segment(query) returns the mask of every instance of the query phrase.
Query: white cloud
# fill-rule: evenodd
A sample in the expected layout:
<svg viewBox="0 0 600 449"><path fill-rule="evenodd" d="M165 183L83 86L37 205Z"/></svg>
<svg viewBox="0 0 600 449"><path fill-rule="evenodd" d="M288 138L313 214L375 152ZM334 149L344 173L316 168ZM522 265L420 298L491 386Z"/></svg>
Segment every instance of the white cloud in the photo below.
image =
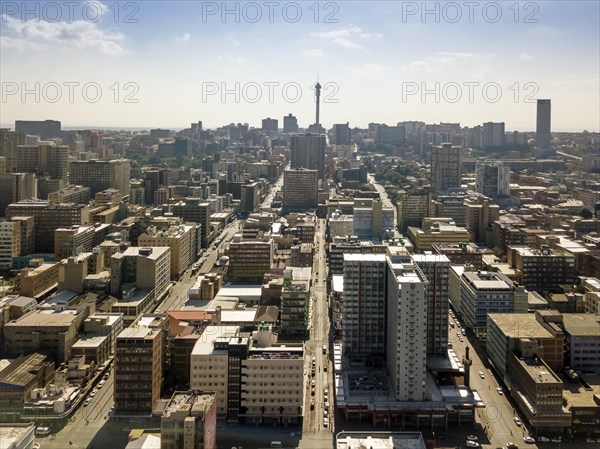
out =
<svg viewBox="0 0 600 449"><path fill-rule="evenodd" d="M530 55L526 53L522 52L520 53L519 54L519 60L524 61L531 61L535 59Z"/></svg>
<svg viewBox="0 0 600 449"><path fill-rule="evenodd" d="M325 32L315 32L311 33L311 36L321 39L329 40L338 45L345 48L361 48L362 46L354 41L357 39L383 38L383 34L379 33L366 33L359 27L351 25L349 27L337 30Z"/></svg>
<svg viewBox="0 0 600 449"><path fill-rule="evenodd" d="M246 60L244 57L240 56L236 56L229 54L225 54L227 55L219 55L217 58L218 60L231 63L241 64L245 62Z"/></svg>
<svg viewBox="0 0 600 449"><path fill-rule="evenodd" d="M241 45L240 41L239 41L232 36L229 36L226 40L226 42L236 47L238 47Z"/></svg>
<svg viewBox="0 0 600 449"><path fill-rule="evenodd" d="M185 32L182 36L178 37L176 37L176 40L182 42L189 42L191 37L189 33Z"/></svg>
<svg viewBox="0 0 600 449"><path fill-rule="evenodd" d="M379 76L383 74L385 70L385 66L380 64L365 64L361 66L350 67L350 71L354 74L358 76L365 77L374 77Z"/></svg>
<svg viewBox="0 0 600 449"><path fill-rule="evenodd" d="M333 38L333 42L344 48L361 48L361 45L357 44L354 42L344 37L339 37L334 39Z"/></svg>
<svg viewBox="0 0 600 449"><path fill-rule="evenodd" d="M84 50L95 49L104 53L113 55L124 54L128 52L125 47L125 36L118 31L100 28L97 23L85 21L61 22L51 22L31 20L23 21L5 15L3 19L6 24L5 28L8 32L2 38L2 47L17 48L22 51L31 50L41 50L54 47L74 48Z"/></svg>
<svg viewBox="0 0 600 449"><path fill-rule="evenodd" d="M325 52L321 49L307 49L302 52L302 56L309 57L317 58L321 58L325 57Z"/></svg>

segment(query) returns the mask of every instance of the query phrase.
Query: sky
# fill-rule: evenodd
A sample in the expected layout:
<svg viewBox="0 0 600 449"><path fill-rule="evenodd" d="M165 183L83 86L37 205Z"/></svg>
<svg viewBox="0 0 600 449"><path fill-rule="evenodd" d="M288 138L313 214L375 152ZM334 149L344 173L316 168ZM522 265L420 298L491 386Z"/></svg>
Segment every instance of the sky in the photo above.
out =
<svg viewBox="0 0 600 449"><path fill-rule="evenodd" d="M0 27L0 125L13 128L15 120L59 119L64 127L161 128L181 129L201 120L206 129L242 121L258 127L262 118L278 118L282 128L284 115L294 114L303 128L315 122L314 83L321 83L321 123L328 128L335 123L349 122L351 127L366 127L370 121L395 125L398 121L419 120L428 123L459 122L466 127L490 121L505 122L507 131L535 131L536 99L552 99L552 131L600 131L600 1L483 2L313 1L205 2L152 1L122 2L105 1L41 2L2 1Z"/></svg>

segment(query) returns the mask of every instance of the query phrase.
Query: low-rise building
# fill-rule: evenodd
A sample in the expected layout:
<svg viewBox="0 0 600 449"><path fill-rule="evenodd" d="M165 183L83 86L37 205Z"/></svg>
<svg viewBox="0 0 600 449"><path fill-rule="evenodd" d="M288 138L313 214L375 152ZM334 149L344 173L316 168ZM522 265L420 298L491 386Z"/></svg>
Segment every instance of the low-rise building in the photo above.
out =
<svg viewBox="0 0 600 449"><path fill-rule="evenodd" d="M216 438L217 434L216 421L216 392L192 391L187 392L181 391L174 392L161 416L161 449L174 449L191 448L216 449Z"/></svg>

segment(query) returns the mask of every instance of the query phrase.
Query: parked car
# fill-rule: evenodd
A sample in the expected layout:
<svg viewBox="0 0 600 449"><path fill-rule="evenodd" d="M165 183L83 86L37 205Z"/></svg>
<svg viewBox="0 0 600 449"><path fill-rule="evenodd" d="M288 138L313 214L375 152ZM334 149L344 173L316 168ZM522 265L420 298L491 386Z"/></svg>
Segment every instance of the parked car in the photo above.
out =
<svg viewBox="0 0 600 449"><path fill-rule="evenodd" d="M538 436L537 439L538 442L549 442L550 440L550 439L544 436Z"/></svg>
<svg viewBox="0 0 600 449"><path fill-rule="evenodd" d="M535 439L530 436L524 436L523 441L528 444L532 444L535 443Z"/></svg>
<svg viewBox="0 0 600 449"><path fill-rule="evenodd" d="M485 377L484 373L481 371L479 373L479 377L482 379L486 378Z"/></svg>
<svg viewBox="0 0 600 449"><path fill-rule="evenodd" d="M92 400L91 398L87 398L83 403L83 406L86 407L90 404Z"/></svg>
<svg viewBox="0 0 600 449"><path fill-rule="evenodd" d="M472 448L479 448L480 446L478 442L470 440L467 440L466 442L466 446Z"/></svg>
<svg viewBox="0 0 600 449"><path fill-rule="evenodd" d="M465 438L468 440L473 441L478 441L478 437L474 435L469 435Z"/></svg>
<svg viewBox="0 0 600 449"><path fill-rule="evenodd" d="M328 425L329 421L327 417L324 417L323 420L323 425L324 427L328 427Z"/></svg>
<svg viewBox="0 0 600 449"><path fill-rule="evenodd" d="M521 421L518 417L514 417L514 421L516 425L520 427L522 426L522 422Z"/></svg>
<svg viewBox="0 0 600 449"><path fill-rule="evenodd" d="M518 447L515 443L511 442L510 442L506 444L506 449L518 449Z"/></svg>
<svg viewBox="0 0 600 449"><path fill-rule="evenodd" d="M110 377L110 372L108 372L104 374L103 379L106 380Z"/></svg>
<svg viewBox="0 0 600 449"><path fill-rule="evenodd" d="M97 388L100 389L104 386L105 382L104 380L103 380L99 382Z"/></svg>
<svg viewBox="0 0 600 449"><path fill-rule="evenodd" d="M496 390L497 391L499 395L503 395L503 391L501 387L497 387Z"/></svg>
<svg viewBox="0 0 600 449"><path fill-rule="evenodd" d="M35 434L41 436L49 435L51 431L50 427L40 426L35 429Z"/></svg>
<svg viewBox="0 0 600 449"><path fill-rule="evenodd" d="M551 442L557 443L561 443L562 442L562 438L559 436L557 437L555 437L551 439Z"/></svg>

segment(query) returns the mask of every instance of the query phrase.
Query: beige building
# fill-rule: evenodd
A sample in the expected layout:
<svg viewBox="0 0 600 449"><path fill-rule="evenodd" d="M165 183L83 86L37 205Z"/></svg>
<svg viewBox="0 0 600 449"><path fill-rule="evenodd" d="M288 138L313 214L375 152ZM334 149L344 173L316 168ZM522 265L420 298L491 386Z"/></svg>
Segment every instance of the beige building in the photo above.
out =
<svg viewBox="0 0 600 449"><path fill-rule="evenodd" d="M167 247L153 247L149 248L141 247L129 247L125 251L116 253L112 256L111 269L111 294L120 298L124 288L129 288L134 287L138 289L154 290L153 298L158 299L167 293L170 284L171 250Z"/></svg>
<svg viewBox="0 0 600 449"><path fill-rule="evenodd" d="M420 252L430 250L433 243L467 243L472 241L472 236L466 228L457 226L452 219L427 217L423 219L423 224L421 229L414 227L408 227L408 236L414 246L415 250Z"/></svg>
<svg viewBox="0 0 600 449"><path fill-rule="evenodd" d="M201 241L202 247L206 248L208 244L208 238L211 228L210 224L211 210L211 206L209 202L200 198L185 198L185 200L171 205L170 209L174 216L183 218L184 222L189 222L198 223L201 227L200 231L201 235Z"/></svg>
<svg viewBox="0 0 600 449"><path fill-rule="evenodd" d="M130 161L126 159L119 159L107 161L94 160L86 161L73 161L70 165L70 184L79 185L90 187L92 195L104 190L111 188L119 190L122 196L128 196L130 188L129 184L130 180Z"/></svg>
<svg viewBox="0 0 600 449"><path fill-rule="evenodd" d="M87 309L83 311L67 309L61 312L47 311L35 311L9 323L4 326L4 337L6 353L15 356L25 353L40 351L47 351L52 354L56 361L65 362L70 358L72 346L77 339L78 332L88 314Z"/></svg>
<svg viewBox="0 0 600 449"><path fill-rule="evenodd" d="M193 226L185 225L178 225L160 229L155 226L150 226L145 233L139 236L138 241L138 245L144 247L169 247L171 250L171 279L178 279L191 265L195 260L196 253L195 248L195 235Z"/></svg>
<svg viewBox="0 0 600 449"><path fill-rule="evenodd" d="M19 256L21 252L21 229L19 223L12 221L0 221L0 271L9 270L12 265L12 257Z"/></svg>
<svg viewBox="0 0 600 449"><path fill-rule="evenodd" d="M18 223L20 228L20 255L26 255L34 253L35 249L35 238L34 221L34 217L23 217L13 216L10 221Z"/></svg>
<svg viewBox="0 0 600 449"><path fill-rule="evenodd" d="M60 227L54 231L54 252L55 260L58 261L85 251L91 251L93 244L95 231L93 226L87 226L73 225L67 228Z"/></svg>
<svg viewBox="0 0 600 449"><path fill-rule="evenodd" d="M190 389L195 390L214 391L216 393L217 415L226 417L228 409L228 356L227 343L230 339L239 336L239 326L215 326L211 325L206 327L201 338L198 339L191 353L190 360Z"/></svg>
<svg viewBox="0 0 600 449"><path fill-rule="evenodd" d="M34 258L30 263L35 265L33 267L22 269L20 275L20 290L22 295L37 298L41 297L57 287L58 283L59 263L41 263L37 266L35 266L36 262Z"/></svg>
<svg viewBox="0 0 600 449"><path fill-rule="evenodd" d="M87 204L91 198L91 191L90 187L86 187L79 185L69 186L62 189L51 192L48 195L48 200L50 204L74 203L79 204Z"/></svg>
<svg viewBox="0 0 600 449"><path fill-rule="evenodd" d="M241 405L244 411L241 415L247 423L266 424L296 424L302 421L304 406L304 353L301 345L288 345L282 346L252 347L246 360L242 361L242 378L244 386Z"/></svg>
<svg viewBox="0 0 600 449"><path fill-rule="evenodd" d="M216 449L216 392L202 392L192 391L188 392L176 391L169 401L161 417L161 449L194 449L198 448L209 449Z"/></svg>

